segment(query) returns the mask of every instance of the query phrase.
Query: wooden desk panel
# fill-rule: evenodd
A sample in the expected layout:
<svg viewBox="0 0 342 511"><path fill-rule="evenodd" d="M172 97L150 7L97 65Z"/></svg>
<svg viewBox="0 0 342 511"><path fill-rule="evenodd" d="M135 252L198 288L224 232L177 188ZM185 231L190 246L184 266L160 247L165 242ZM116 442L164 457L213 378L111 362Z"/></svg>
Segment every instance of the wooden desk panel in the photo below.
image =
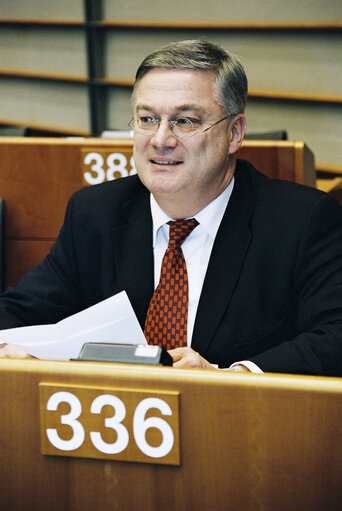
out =
<svg viewBox="0 0 342 511"><path fill-rule="evenodd" d="M92 511L100 507L101 511L145 509L149 511L170 510L236 511L316 511L341 509L342 495L342 442L340 425L342 420L342 379L298 376L237 374L215 371L107 364L3 359L0 363L0 386L3 391L0 403L1 427L0 455L1 463L0 479L1 509L15 511L30 509L37 511L59 511L63 509ZM175 466L42 455L40 447L39 404L39 382L68 385L179 392L180 405L181 465Z"/></svg>
<svg viewBox="0 0 342 511"><path fill-rule="evenodd" d="M82 182L80 170L80 158L78 145L63 143L25 139L18 143L0 143L0 194L5 199L6 217L5 231L8 238L33 239L55 238L62 223L68 198L73 192L82 187Z"/></svg>
<svg viewBox="0 0 342 511"><path fill-rule="evenodd" d="M240 149L238 153L238 157L248 160L259 170L264 173L269 177L274 178L288 180L314 187L316 186L315 167L314 156L310 149L302 141L245 141Z"/></svg>
<svg viewBox="0 0 342 511"><path fill-rule="evenodd" d="M43 259L57 235L63 222L66 205L72 193L84 186L82 170L82 159L87 151L92 152L110 151L111 153L123 151L130 156L132 152L133 140L83 139L60 139L8 137L0 137L0 195L5 201L5 285L13 285L34 265ZM315 186L315 172L312 152L301 142L277 141L245 141L238 156L247 159L267 175Z"/></svg>

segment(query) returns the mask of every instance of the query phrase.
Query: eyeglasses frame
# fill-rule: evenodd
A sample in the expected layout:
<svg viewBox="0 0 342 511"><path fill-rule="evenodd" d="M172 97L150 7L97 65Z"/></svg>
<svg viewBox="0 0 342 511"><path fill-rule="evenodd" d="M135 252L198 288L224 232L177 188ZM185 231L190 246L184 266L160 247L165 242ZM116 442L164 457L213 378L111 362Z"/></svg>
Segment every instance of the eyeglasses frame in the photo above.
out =
<svg viewBox="0 0 342 511"><path fill-rule="evenodd" d="M176 127L177 120L168 120L169 128L173 136L180 140L186 140L196 135L197 134L206 132L213 127L217 125L227 119L235 117L238 114L231 114L226 116L212 124L208 127L203 130L196 131L188 136L184 137L180 137L173 133L173 129L175 125ZM158 131L162 118L158 119L153 117L154 120L152 121L155 126L157 126L155 130L147 133L140 129L136 128L138 132L144 135L148 136L152 136ZM128 124L131 129L134 129L134 116ZM192 121L189 119L190 123Z"/></svg>

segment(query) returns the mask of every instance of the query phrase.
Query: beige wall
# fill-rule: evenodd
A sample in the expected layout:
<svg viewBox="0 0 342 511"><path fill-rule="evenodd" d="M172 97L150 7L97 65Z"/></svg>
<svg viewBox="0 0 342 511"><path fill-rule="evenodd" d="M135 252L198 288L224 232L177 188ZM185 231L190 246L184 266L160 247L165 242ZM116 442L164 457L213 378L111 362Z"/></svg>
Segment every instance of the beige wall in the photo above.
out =
<svg viewBox="0 0 342 511"><path fill-rule="evenodd" d="M324 94L342 97L341 34L342 28L334 30L260 30L156 29L116 28L102 30L106 78L133 80L136 68L147 53L169 41L190 38L204 38L218 43L240 56L248 74L250 90L261 89L266 91L295 92L301 94ZM342 22L342 3L338 0L280 0L200 1L192 0L171 2L164 0L103 0L103 18L108 20L202 22L299 22ZM291 139L304 140L314 152L318 163L342 166L342 102L331 103L321 102L273 101L251 97L247 108L249 132L285 129ZM0 69L85 76L87 72L85 39L83 27L49 27L0 25ZM73 130L89 130L88 100L85 84L28 80L0 76L0 124L3 119L58 127ZM83 19L83 1L51 0L2 0L0 6L0 18ZM107 113L107 129L125 129L131 117L130 88L113 86L104 89Z"/></svg>
<svg viewBox="0 0 342 511"><path fill-rule="evenodd" d="M207 21L284 21L336 21L342 14L341 2L337 0L231 0L175 0L171 2L167 0L127 0L123 1L109 0L104 0L104 17L110 19L116 18L129 20L134 19L159 21L163 19L169 20L190 21L202 20Z"/></svg>

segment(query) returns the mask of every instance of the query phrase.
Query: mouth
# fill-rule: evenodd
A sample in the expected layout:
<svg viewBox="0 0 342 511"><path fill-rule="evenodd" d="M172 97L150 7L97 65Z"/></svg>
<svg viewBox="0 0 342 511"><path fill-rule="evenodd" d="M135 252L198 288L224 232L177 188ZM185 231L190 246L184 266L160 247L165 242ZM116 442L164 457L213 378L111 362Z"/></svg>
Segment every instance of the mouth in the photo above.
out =
<svg viewBox="0 0 342 511"><path fill-rule="evenodd" d="M178 161L170 160L162 160L150 159L151 163L158 165L165 166L175 166L183 163L183 161L177 160Z"/></svg>

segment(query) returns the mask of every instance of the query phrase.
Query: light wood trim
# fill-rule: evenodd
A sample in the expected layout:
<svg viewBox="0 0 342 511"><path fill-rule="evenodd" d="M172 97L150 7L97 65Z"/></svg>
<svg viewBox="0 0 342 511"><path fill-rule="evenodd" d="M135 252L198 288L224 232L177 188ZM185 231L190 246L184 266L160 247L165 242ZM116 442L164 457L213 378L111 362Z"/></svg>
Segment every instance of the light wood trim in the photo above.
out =
<svg viewBox="0 0 342 511"><path fill-rule="evenodd" d="M283 141L285 140L267 140L261 139L263 140L244 140L242 144L242 146L252 147L259 148L261 147L266 148L273 148L271 147L281 148L285 147L292 148L297 144L302 144L302 146L304 146L304 142L298 141L300 142L297 142L289 140Z"/></svg>
<svg viewBox="0 0 342 511"><path fill-rule="evenodd" d="M300 141L296 141L294 144L294 163L295 177L297 182L301 182L297 180L300 176L303 177L304 168L303 159L303 152L305 148L305 146L304 142ZM315 182L311 185L315 186ZM314 165L311 166L314 168Z"/></svg>
<svg viewBox="0 0 342 511"><path fill-rule="evenodd" d="M134 80L130 79L114 78L107 77L99 79L99 83L103 85L110 86L116 86L120 87L133 88L134 84Z"/></svg>
<svg viewBox="0 0 342 511"><path fill-rule="evenodd" d="M71 146L75 145L81 147L86 146L113 147L113 139L97 138L87 138L83 140L78 137L68 139L49 137L28 137L6 136L0 138L0 146L5 143L8 144L19 145L35 146L37 145L42 146L46 145L51 146ZM118 143L122 146L129 148L131 148L133 144L133 139L114 139L114 143Z"/></svg>
<svg viewBox="0 0 342 511"><path fill-rule="evenodd" d="M335 177L337 178L327 179L317 179L316 184L317 189L327 192L331 192L333 190L342 183L342 177Z"/></svg>
<svg viewBox="0 0 342 511"><path fill-rule="evenodd" d="M340 165L334 165L322 163L321 162L316 164L316 171L319 172L323 172L327 173L336 174L342 175L342 166Z"/></svg>
<svg viewBox="0 0 342 511"><path fill-rule="evenodd" d="M79 20L69 19L53 19L55 20L46 19L22 18L0 18L0 25L20 25L43 26L68 26L81 27L85 26L85 21L80 19Z"/></svg>
<svg viewBox="0 0 342 511"><path fill-rule="evenodd" d="M162 21L134 20L102 20L96 24L105 28L127 28L142 29L146 28L159 29L190 29L229 30L342 30L342 22L247 22L191 21Z"/></svg>
<svg viewBox="0 0 342 511"><path fill-rule="evenodd" d="M244 140L241 147L258 148L277 148L281 149L285 147L290 149L295 147L300 148L305 147L305 143L301 141L293 141L289 140L285 141L281 140ZM4 142L12 144L17 144L38 145L64 145L66 141L59 138L33 137L1 137L0 142ZM133 139L110 139L95 137L91 138L87 138L84 145L86 147L91 147L92 145L102 147L116 147L117 145L129 148L133 147ZM67 141L67 145L80 145L80 140L76 139L71 139ZM1 118L0 123L2 123Z"/></svg>
<svg viewBox="0 0 342 511"><path fill-rule="evenodd" d="M342 103L342 96L340 95L323 94L315 93L307 93L291 91L269 90L253 89L249 89L248 94L249 97L256 98L274 99L296 101L309 102L332 103Z"/></svg>
<svg viewBox="0 0 342 511"><path fill-rule="evenodd" d="M87 76L83 75L69 75L44 72L20 70L0 69L0 76L17 78L32 79L39 80L58 81L78 83L87 83Z"/></svg>
<svg viewBox="0 0 342 511"><path fill-rule="evenodd" d="M192 21L170 21L158 20L154 21L142 20L117 20L104 20L95 22L95 25L106 28L125 28L142 29L146 28L159 29L190 29L229 30L325 30L323 31L332 30L334 31L342 29L342 22L321 22L317 21L301 22L248 22ZM13 25L72 26L86 26L85 20L81 19L59 19L21 18L0 18L0 24Z"/></svg>

